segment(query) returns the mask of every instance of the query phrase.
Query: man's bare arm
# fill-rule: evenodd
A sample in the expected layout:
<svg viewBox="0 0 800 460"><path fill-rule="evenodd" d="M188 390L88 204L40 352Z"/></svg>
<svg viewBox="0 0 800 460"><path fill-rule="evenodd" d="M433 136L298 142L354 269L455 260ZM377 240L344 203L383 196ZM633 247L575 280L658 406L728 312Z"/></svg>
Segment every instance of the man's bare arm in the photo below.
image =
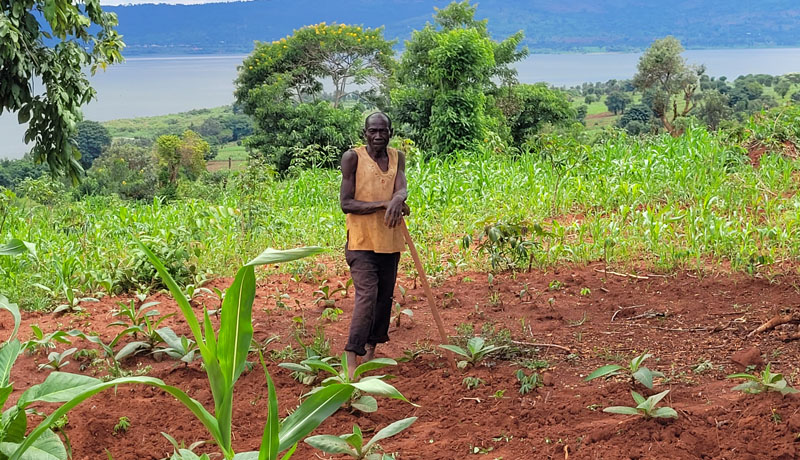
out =
<svg viewBox="0 0 800 460"><path fill-rule="evenodd" d="M397 171L395 179L394 190L392 198L388 203L386 207L385 223L388 227L393 228L400 224L403 215L409 215L409 210L405 202L407 198L407 182L405 174L405 157L403 152L398 151L398 162Z"/></svg>
<svg viewBox="0 0 800 460"><path fill-rule="evenodd" d="M340 191L340 206L343 212L347 214L360 214L358 215L371 214L387 207L387 202L370 202L360 201L355 199L355 186L356 170L358 162L358 157L355 151L349 149L343 156L341 161L342 177L342 181Z"/></svg>

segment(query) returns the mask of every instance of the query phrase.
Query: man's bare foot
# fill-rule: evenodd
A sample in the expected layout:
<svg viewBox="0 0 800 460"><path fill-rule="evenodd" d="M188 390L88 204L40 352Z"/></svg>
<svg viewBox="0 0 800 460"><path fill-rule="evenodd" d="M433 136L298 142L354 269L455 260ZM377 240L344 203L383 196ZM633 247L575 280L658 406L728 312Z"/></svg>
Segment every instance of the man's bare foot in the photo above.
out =
<svg viewBox="0 0 800 460"><path fill-rule="evenodd" d="M364 362L367 362L372 360L375 356L376 345L374 344L368 344L364 347L366 348L366 353L364 357Z"/></svg>
<svg viewBox="0 0 800 460"><path fill-rule="evenodd" d="M347 365L348 377L351 381L354 377L355 371L357 367L357 356L355 352L350 351L346 351L345 353L347 361Z"/></svg>

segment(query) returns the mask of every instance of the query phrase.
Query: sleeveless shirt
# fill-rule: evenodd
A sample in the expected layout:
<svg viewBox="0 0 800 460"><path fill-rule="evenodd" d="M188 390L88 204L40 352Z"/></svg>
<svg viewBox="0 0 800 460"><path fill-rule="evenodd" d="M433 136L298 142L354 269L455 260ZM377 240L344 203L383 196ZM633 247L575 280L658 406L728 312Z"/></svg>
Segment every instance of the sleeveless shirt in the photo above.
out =
<svg viewBox="0 0 800 460"><path fill-rule="evenodd" d="M369 250L378 253L392 253L405 251L405 243L400 227L390 228L384 224L385 210L381 209L373 213L361 215L346 213L346 223L348 235L348 250ZM395 149L387 148L389 160L387 171L383 172L367 151L365 146L353 149L359 157L355 173L355 200L371 202L392 200L398 163L398 154Z"/></svg>

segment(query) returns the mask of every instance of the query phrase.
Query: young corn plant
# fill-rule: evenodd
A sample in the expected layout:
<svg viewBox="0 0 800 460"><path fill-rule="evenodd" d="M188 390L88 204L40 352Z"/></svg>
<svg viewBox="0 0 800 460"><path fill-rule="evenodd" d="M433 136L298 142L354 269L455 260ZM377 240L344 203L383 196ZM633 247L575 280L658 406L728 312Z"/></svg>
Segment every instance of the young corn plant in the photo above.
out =
<svg viewBox="0 0 800 460"><path fill-rule="evenodd" d="M283 458L289 458L297 442L309 433L350 398L355 388L353 385L333 384L320 389L302 402L298 408L280 424L277 414L277 399L274 386L261 356L261 361L267 378L269 397L269 413L260 450L235 454L232 445L232 415L234 386L244 369L253 335L252 320L252 307L255 296L255 266L289 261L309 256L321 252L321 248L300 248L283 251L268 249L239 269L223 300L219 332L214 331L207 308L203 310L202 322L198 319L183 292L157 257L143 243L138 244L155 267L163 282L169 289L187 322L200 352L209 382L214 402L214 414L210 413L198 402L176 388L170 387L171 394L181 394L179 400L191 411L206 428L226 460L276 460L280 452L292 448Z"/></svg>
<svg viewBox="0 0 800 460"><path fill-rule="evenodd" d="M152 308L161 302L143 302L144 298L139 298L141 305L137 307L136 300L131 299L129 303L117 302L119 310L113 313L112 316L126 318L128 321L115 321L108 326L121 326L130 331L134 338L137 338L138 334L145 329L146 321L152 317L157 317L160 313ZM170 316L175 316L173 314L163 316L161 321Z"/></svg>
<svg viewBox="0 0 800 460"><path fill-rule="evenodd" d="M653 389L653 381L655 377L664 377L663 373L657 371L653 371L642 365L643 361L648 358L653 356L652 354L644 353L632 359L628 367L624 367L619 365L613 364L603 366L597 369L584 379L588 381L601 377L610 377L614 375L627 374L631 377L632 381L637 381L649 389Z"/></svg>
<svg viewBox="0 0 800 460"><path fill-rule="evenodd" d="M726 376L729 379L744 379L745 382L733 388L733 390L751 394L757 394L770 391L779 392L783 395L797 393L798 391L790 386L781 373L772 373L770 368L771 364L767 364L764 370L759 374L737 373Z"/></svg>
<svg viewBox="0 0 800 460"><path fill-rule="evenodd" d="M459 361L457 365L460 369L464 369L469 365L475 366L485 357L490 353L504 349L505 346L486 345L483 337L476 336L469 339L467 343L467 348L465 349L459 346L446 344L439 346L467 359Z"/></svg>
<svg viewBox="0 0 800 460"><path fill-rule="evenodd" d="M306 438L304 442L317 449L329 454L342 454L349 455L358 460L382 460L389 457L382 454L372 452L376 449L378 441L394 436L406 429L417 420L417 417L411 417L394 422L380 430L365 445L362 431L358 425L354 425L352 433L339 436L329 435L319 435Z"/></svg>
<svg viewBox="0 0 800 460"><path fill-rule="evenodd" d="M639 415L645 418L677 418L677 412L672 408L667 406L663 407L656 407L657 404L668 394L670 390L666 390L655 395L645 398L640 394L634 391L630 391L632 396L637 405L636 407L622 406L613 406L603 409L604 412L617 414L634 415Z"/></svg>

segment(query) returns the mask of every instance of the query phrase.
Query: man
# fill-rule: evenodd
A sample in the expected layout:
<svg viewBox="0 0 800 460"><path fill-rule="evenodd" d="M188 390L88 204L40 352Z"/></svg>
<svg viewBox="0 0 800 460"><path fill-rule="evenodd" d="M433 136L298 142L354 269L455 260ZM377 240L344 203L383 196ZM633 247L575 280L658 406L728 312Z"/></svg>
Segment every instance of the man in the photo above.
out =
<svg viewBox="0 0 800 460"><path fill-rule="evenodd" d="M348 372L351 377L357 365L357 357L363 357L365 362L374 358L376 345L389 341L388 331L399 258L405 247L404 239L399 226L409 211L405 201L407 197L407 186L405 174L405 158L402 153L387 147L393 133L389 116L377 111L366 118L363 134L367 146L349 150L343 154L341 163L342 181L340 192L340 203L342 211L346 214L347 232L346 260L350 268L355 290L355 304L347 343L345 349L348 363Z"/></svg>

